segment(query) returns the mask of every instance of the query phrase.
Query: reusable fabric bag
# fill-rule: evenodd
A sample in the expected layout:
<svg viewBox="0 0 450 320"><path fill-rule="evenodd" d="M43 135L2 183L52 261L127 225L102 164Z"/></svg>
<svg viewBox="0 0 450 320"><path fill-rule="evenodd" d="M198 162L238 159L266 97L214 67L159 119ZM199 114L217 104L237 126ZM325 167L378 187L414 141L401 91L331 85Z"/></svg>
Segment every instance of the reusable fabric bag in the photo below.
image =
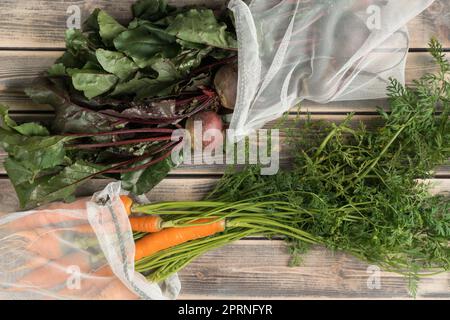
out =
<svg viewBox="0 0 450 320"><path fill-rule="evenodd" d="M332 101L386 98L386 87L390 76L404 83L405 62L409 46L409 40L406 24L435 1L432 0L252 0L248 6L243 0L231 0L228 6L234 14L239 48L238 71L238 86L237 99L230 127L230 138L241 139L270 121L279 117L290 108L303 100L325 103Z"/></svg>
<svg viewBox="0 0 450 320"><path fill-rule="evenodd" d="M120 198L120 181L109 184L103 191L94 194L92 199L84 198L69 204L63 203L54 203L31 211L8 214L0 217L0 299L159 299L176 298L180 290L180 283L176 274L160 285L148 282L144 276L134 271L134 259L135 251L133 235L125 208Z"/></svg>

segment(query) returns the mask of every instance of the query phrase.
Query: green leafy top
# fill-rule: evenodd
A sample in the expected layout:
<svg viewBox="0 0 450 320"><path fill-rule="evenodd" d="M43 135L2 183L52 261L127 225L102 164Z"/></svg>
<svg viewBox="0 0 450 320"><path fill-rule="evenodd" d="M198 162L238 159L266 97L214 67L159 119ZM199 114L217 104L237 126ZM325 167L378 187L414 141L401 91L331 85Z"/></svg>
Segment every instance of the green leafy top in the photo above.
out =
<svg viewBox="0 0 450 320"><path fill-rule="evenodd" d="M236 41L233 34L227 31L227 24L219 21L209 9L192 9L174 8L168 5L165 0L139 0L132 6L134 18L126 28L104 11L97 8L83 25L83 31L72 29L66 31L66 53L47 71L50 77L69 77L71 81L66 84L67 89L82 92L87 99L93 99L98 97L109 98L132 97L140 100L157 96L159 91L165 94L177 94L181 84L192 70L199 66L208 57L227 56L227 51L236 49ZM157 72L162 60L175 66L169 82ZM153 89L141 91L150 82Z"/></svg>
<svg viewBox="0 0 450 320"><path fill-rule="evenodd" d="M352 121L352 114L340 125L309 121L301 124L301 129L287 130L289 148L295 158L294 166L288 171L282 171L274 176L260 176L258 167L250 167L245 170L226 175L209 198L221 201L240 201L254 197L265 196L264 200L280 200L280 193L284 193L289 204L302 210L314 212L314 219L307 223L302 219L293 226L311 234L328 247L346 251L391 270L416 277L416 273L424 268L435 270L450 270L450 200L443 195L430 195L428 186L416 180L432 177L434 168L450 159L450 83L448 79L450 68L439 43L433 39L430 43L430 51L439 67L439 74L429 74L416 81L412 87L404 87L393 78L388 88L390 105L390 112L379 111L384 123L380 128L370 130L362 124L356 127ZM298 249L303 250L304 242ZM288 127L285 122L281 127ZM297 242L292 239L294 247Z"/></svg>
<svg viewBox="0 0 450 320"><path fill-rule="evenodd" d="M191 9L189 11L176 15L172 23L168 26L166 30L169 34L173 35L182 40L194 43L198 43L226 49L237 49L237 43L234 35L226 31L227 27L225 23L218 23L212 11L208 9L203 10Z"/></svg>
<svg viewBox="0 0 450 320"><path fill-rule="evenodd" d="M205 239L196 240L163 251L143 259L136 264L136 270L148 272L150 280L159 281L183 267L198 255L240 238L253 234L284 235L290 244L295 262L298 254L302 254L310 244L320 244L332 249L344 251L387 270L401 273L409 277L411 293L415 293L415 287L420 276L450 270L450 198L446 195L432 195L430 185L417 180L431 177L435 167L448 161L450 157L450 67L437 40L431 40L430 50L439 68L438 74L429 74L414 82L414 86L404 87L393 78L388 88L390 107L389 113L379 109L382 125L370 129L352 119L352 113L341 123L314 122L309 118L283 119L278 127L287 135L287 145L294 159L292 166L271 176L261 175L259 166L249 166L242 170L231 169L219 182L216 188L205 201L149 204L134 210L155 214L161 213L172 225L183 226L202 217L213 217L227 220L227 231Z"/></svg>
<svg viewBox="0 0 450 320"><path fill-rule="evenodd" d="M184 119L206 108L216 108L215 93L208 88L214 70L227 61L217 61L235 55L235 51L216 48L208 37L215 34L232 43L231 35L225 31L225 25L204 9L194 9L208 16L208 36L204 38L184 40L166 31L176 20L179 28L185 8L172 8L163 0L139 0L133 6L134 18L126 27L102 10L96 9L83 25L83 30L69 29L66 33L66 51L44 75L25 91L37 103L51 105L55 111L55 116L48 127L35 123L16 124L9 116L6 108L0 106L0 116L2 123L0 130L0 144L9 154L4 166L18 195L21 205L28 208L58 199L68 200L72 199L76 188L92 178L100 176L122 180L124 187L137 193L145 193L162 180L174 165L169 158L171 150L177 145L171 139L171 134ZM183 28L197 29L190 21Z"/></svg>

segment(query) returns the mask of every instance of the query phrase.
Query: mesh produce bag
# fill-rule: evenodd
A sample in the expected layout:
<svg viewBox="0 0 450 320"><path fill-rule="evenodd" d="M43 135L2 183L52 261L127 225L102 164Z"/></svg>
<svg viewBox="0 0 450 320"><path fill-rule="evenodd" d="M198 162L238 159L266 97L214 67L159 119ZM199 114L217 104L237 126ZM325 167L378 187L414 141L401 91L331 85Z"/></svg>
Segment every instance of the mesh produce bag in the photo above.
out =
<svg viewBox="0 0 450 320"><path fill-rule="evenodd" d="M133 236L126 211L120 197L120 182L110 183L103 191L94 195L92 199L84 198L69 204L61 203L54 203L35 210L4 215L0 219L0 299L157 299L176 298L180 290L180 283L176 275L159 285L147 281L144 276L134 271L134 256L135 250Z"/></svg>
<svg viewBox="0 0 450 320"><path fill-rule="evenodd" d="M266 123L279 117L290 108L304 99L320 103L344 100L373 99L385 97L388 80L390 76L404 83L404 72L409 43L406 23L435 1L433 0L254 0L248 5L240 0L231 0L228 7L234 12L239 48L239 72L237 100L230 128L235 130L230 138L240 139Z"/></svg>

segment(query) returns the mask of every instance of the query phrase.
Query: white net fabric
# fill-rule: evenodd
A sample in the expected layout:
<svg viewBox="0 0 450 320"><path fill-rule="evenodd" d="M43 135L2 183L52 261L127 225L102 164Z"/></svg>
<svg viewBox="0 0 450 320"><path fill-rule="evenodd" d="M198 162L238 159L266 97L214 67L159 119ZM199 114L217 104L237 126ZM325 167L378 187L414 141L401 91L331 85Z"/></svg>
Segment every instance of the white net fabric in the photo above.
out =
<svg viewBox="0 0 450 320"><path fill-rule="evenodd" d="M134 271L134 256L135 250L133 236L127 214L120 198L120 181L110 184L102 191L89 198L80 199L70 204L56 203L31 211L8 214L0 218L0 299L104 299L108 300L121 299L175 299L179 293L181 286L177 276L173 276L161 284L149 283L144 276Z"/></svg>
<svg viewBox="0 0 450 320"><path fill-rule="evenodd" d="M320 103L343 100L373 99L385 97L389 76L403 82L406 57L409 45L406 23L432 4L433 0L254 0L248 5L240 0L231 0L228 7L234 12L239 48L239 74L237 100L230 128L234 130L232 138L241 139L255 129L261 128L264 124L279 117L290 108L304 99Z"/></svg>

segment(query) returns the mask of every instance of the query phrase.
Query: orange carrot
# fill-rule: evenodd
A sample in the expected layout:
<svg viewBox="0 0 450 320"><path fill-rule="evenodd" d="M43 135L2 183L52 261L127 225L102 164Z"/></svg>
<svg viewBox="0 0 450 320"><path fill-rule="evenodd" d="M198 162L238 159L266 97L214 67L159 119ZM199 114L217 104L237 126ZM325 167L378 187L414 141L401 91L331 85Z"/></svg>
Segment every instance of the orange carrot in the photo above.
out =
<svg viewBox="0 0 450 320"><path fill-rule="evenodd" d="M121 195L120 198L126 210L128 216L129 215L130 215L132 210L133 200L129 197L125 195Z"/></svg>
<svg viewBox="0 0 450 320"><path fill-rule="evenodd" d="M80 285L80 290L77 290L66 287L58 292L58 295L67 298L87 298L91 297L107 286L114 279L113 277L114 275L108 263L94 271L82 277Z"/></svg>
<svg viewBox="0 0 450 320"><path fill-rule="evenodd" d="M223 220L211 223L197 226L178 227L168 228L158 232L149 234L138 240L135 245L135 261L136 261L160 251L189 241L205 237L224 231L225 227L225 221ZM213 219L198 219L192 223L195 224L199 224L213 221Z"/></svg>
<svg viewBox="0 0 450 320"><path fill-rule="evenodd" d="M69 267L74 266L78 268L81 273L87 273L91 269L90 256L89 254L81 251L78 251L67 255L59 259L50 261L49 263L41 267L30 272L17 281L17 286L30 286L41 288L50 288L63 283L70 277ZM20 287L16 288L20 291Z"/></svg>
<svg viewBox="0 0 450 320"><path fill-rule="evenodd" d="M37 228L64 223L74 222L75 223L80 222L87 218L86 209L86 204L91 198L86 197L77 200L71 203L55 202L40 208L36 212L10 222L5 227L17 231ZM133 201L130 197L123 195L120 198L126 210L128 215L130 215ZM79 216L74 215L74 216L62 213L58 213L57 210L83 210Z"/></svg>
<svg viewBox="0 0 450 320"><path fill-rule="evenodd" d="M132 231L139 232L156 232L161 231L162 227L162 220L160 216L141 216L139 217L130 217L129 219L131 226Z"/></svg>
<svg viewBox="0 0 450 320"><path fill-rule="evenodd" d="M77 249L77 245L67 241L64 241L65 232L75 232L86 236L93 235L93 231L90 225L86 224L63 228L51 229L37 228L33 230L20 231L10 235L11 238L17 240L22 240L23 242L22 248L27 250L28 252L33 253L42 258L50 260L58 259L74 248Z"/></svg>
<svg viewBox="0 0 450 320"><path fill-rule="evenodd" d="M63 231L74 232L82 234L93 234L94 232L90 224L81 224L72 226L66 228L58 229L56 230Z"/></svg>
<svg viewBox="0 0 450 320"><path fill-rule="evenodd" d="M77 217L71 216L53 211L41 210L43 211L37 211L26 216L17 219L8 223L5 227L11 230L19 231L22 230L27 230L36 228L40 228L52 225L55 225L63 223L78 223L84 220L81 216Z"/></svg>
<svg viewBox="0 0 450 320"><path fill-rule="evenodd" d="M53 202L49 204L39 207L38 210L85 210L86 208L86 203L90 201L92 197L84 197L76 200L72 202L67 203L65 202Z"/></svg>
<svg viewBox="0 0 450 320"><path fill-rule="evenodd" d="M40 256L51 260L53 259L57 259L63 256L67 245L62 245L60 234L50 229L49 230L38 228L37 229L18 232L12 235L16 237L24 239L27 242L23 245L25 249Z"/></svg>
<svg viewBox="0 0 450 320"><path fill-rule="evenodd" d="M19 272L24 271L28 271L42 267L42 266L48 264L50 260L46 258L36 254L32 254L27 252L26 257L26 259L23 264L22 264L18 266L12 270L10 271Z"/></svg>
<svg viewBox="0 0 450 320"><path fill-rule="evenodd" d="M114 276L114 274L109 264L106 264L96 270L93 274L94 276L101 277L109 277Z"/></svg>
<svg viewBox="0 0 450 320"><path fill-rule="evenodd" d="M59 213L55 210L86 210L86 203L91 199L86 197L77 200L71 203L55 202L39 208L33 213L13 221L7 224L6 227L17 231L44 227L50 225L55 225L63 223L74 222L74 223L82 221L85 217L76 215L72 216L67 214Z"/></svg>
<svg viewBox="0 0 450 320"><path fill-rule="evenodd" d="M100 300L137 300L139 297L134 293L129 290L119 279L115 279L103 288L102 292L92 297Z"/></svg>

